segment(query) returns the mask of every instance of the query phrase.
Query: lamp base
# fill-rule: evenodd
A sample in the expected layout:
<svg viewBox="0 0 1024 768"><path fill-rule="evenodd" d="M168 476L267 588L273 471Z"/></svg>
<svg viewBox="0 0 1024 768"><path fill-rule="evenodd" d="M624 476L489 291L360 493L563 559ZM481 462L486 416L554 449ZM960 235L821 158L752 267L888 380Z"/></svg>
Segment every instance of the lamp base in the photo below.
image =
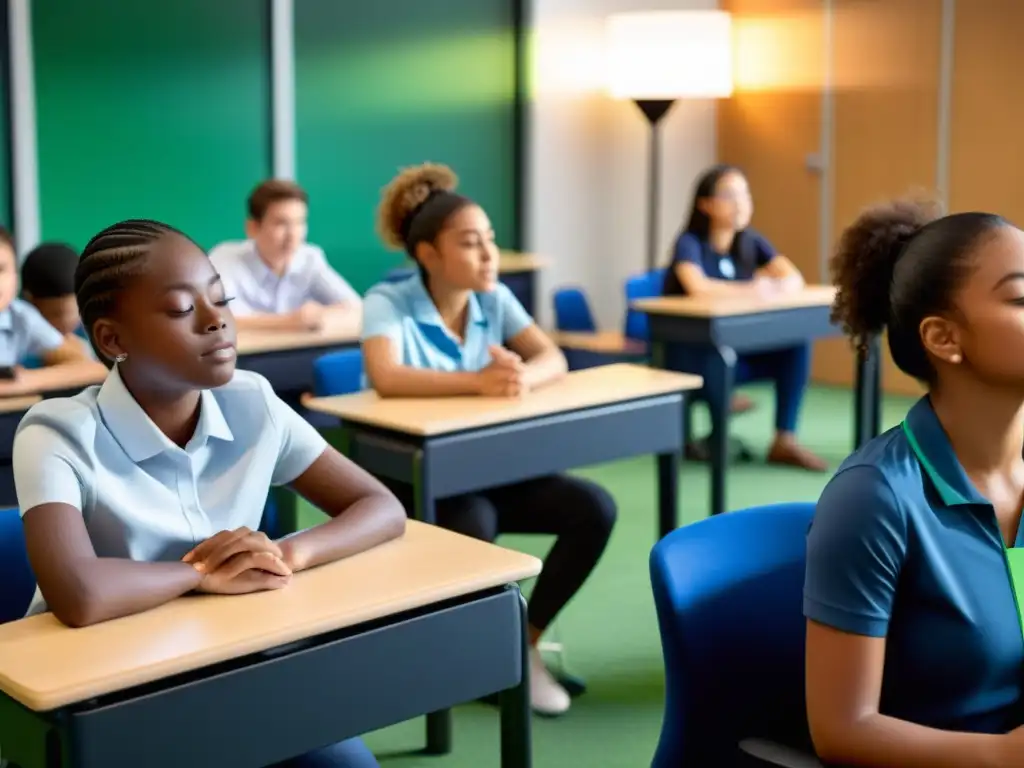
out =
<svg viewBox="0 0 1024 768"><path fill-rule="evenodd" d="M673 99L635 99L634 102L652 125L657 124L669 110L676 101Z"/></svg>

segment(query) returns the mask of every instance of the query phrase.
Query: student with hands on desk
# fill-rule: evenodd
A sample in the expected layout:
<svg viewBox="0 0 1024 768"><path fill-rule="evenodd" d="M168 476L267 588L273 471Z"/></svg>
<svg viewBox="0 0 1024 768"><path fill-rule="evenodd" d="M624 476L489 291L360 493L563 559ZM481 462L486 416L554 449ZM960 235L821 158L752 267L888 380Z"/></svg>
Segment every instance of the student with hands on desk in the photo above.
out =
<svg viewBox="0 0 1024 768"><path fill-rule="evenodd" d="M751 297L797 291L805 287L803 277L792 261L777 252L765 238L749 226L753 212L753 203L747 180L739 169L728 165L717 165L706 171L698 181L691 212L685 227L676 240L670 266L666 271L663 291L666 296ZM827 463L801 445L796 438L797 421L810 374L811 349L809 343L770 351L738 355L735 371L735 384L766 380L774 381L776 393L775 420L776 434L767 454L767 462L824 472ZM671 343L667 350L667 367L704 375L709 380L704 350Z"/></svg>
<svg viewBox="0 0 1024 768"><path fill-rule="evenodd" d="M364 301L362 345L366 373L372 387L383 397L437 397L467 395L515 398L565 375L567 361L554 343L539 329L508 288L498 281L498 251L489 218L477 204L455 192L456 177L448 167L429 164L404 170L384 191L379 213L380 234L389 246L402 248L418 263L418 274L399 282L380 284L369 291ZM533 709L542 715L562 715L570 706L570 696L548 671L535 645L543 632L582 585L602 555L615 521L616 507L610 495L597 484L574 477L554 475L440 501L435 508L438 525L490 542L502 532L554 534L557 538L531 595L529 610L531 695ZM394 486L408 510L413 507L410 487Z"/></svg>
<svg viewBox="0 0 1024 768"><path fill-rule="evenodd" d="M820 496L808 537L805 587L807 708L811 733L818 755L829 764L905 768L1015 768L1024 765L1024 643L1018 605L1024 600L1022 508L1024 485L1024 233L995 214L966 212L938 218L934 208L902 201L865 211L843 234L831 265L838 290L833 313L863 353L871 340L885 331L895 365L927 386L927 393L910 409L902 424L871 440L843 463Z"/></svg>
<svg viewBox="0 0 1024 768"><path fill-rule="evenodd" d="M260 375L235 369L235 327L224 285L204 252L185 235L164 224L143 220L117 223L95 236L82 253L76 276L76 300L97 355L112 367L104 383L72 397L46 400L30 409L20 424L13 447L14 476L30 559L40 589L29 612L50 609L62 622L79 627L147 610L192 591L231 595L286 587L293 573L363 551L403 534L406 515L395 497L377 481L328 446L319 433L279 399ZM328 522L276 542L257 532L270 485L287 485L332 517ZM349 741L289 765L376 766L376 762L359 741Z"/></svg>

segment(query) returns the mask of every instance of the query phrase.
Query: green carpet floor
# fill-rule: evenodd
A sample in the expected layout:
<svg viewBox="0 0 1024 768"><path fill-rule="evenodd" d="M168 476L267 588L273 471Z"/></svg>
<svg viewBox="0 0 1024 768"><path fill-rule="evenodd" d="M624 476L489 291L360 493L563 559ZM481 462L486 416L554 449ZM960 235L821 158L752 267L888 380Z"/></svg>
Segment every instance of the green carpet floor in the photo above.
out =
<svg viewBox="0 0 1024 768"><path fill-rule="evenodd" d="M538 768L633 768L649 765L660 731L663 700L663 663L648 573L648 556L656 535L654 459L640 458L585 469L579 473L602 483L617 498L620 518L605 556L579 596L565 610L556 623L556 636L566 647L567 669L585 678L590 689L563 718L555 720L534 719L534 765ZM365 736L384 768L485 768L499 765L497 710L473 703L455 709L454 751L446 757L428 757L416 752L423 747L424 722L421 718ZM728 483L728 504L731 509L785 500L815 500L829 476L756 464L732 465ZM848 390L817 388L809 391L801 419L800 436L809 447L827 458L833 468L850 452L852 436L852 397ZM752 387L744 389L759 403L756 410L733 419L733 433L762 453L771 437L773 404L770 390ZM682 525L704 518L708 512L709 482L707 465L694 464L683 467L680 488ZM507 536L499 544L542 556L552 541L545 537ZM899 423L912 401L907 398L886 398L883 427ZM697 434L705 434L707 423L702 412L697 413ZM305 521L310 524L318 513L304 509Z"/></svg>

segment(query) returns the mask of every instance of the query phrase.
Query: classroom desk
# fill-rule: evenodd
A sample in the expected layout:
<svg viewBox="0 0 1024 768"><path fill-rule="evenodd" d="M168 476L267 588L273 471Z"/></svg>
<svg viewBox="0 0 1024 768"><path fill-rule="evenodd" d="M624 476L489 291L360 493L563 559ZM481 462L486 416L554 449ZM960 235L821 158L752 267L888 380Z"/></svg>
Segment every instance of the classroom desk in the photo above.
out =
<svg viewBox="0 0 1024 768"><path fill-rule="evenodd" d="M624 363L571 372L563 380L518 399L463 397L428 399L382 399L372 392L310 400L306 407L341 419L349 457L374 474L413 485L418 519L434 523L436 500L585 466L638 455L657 455L659 538L676 528L679 466L683 443L683 393L701 387L701 378Z"/></svg>
<svg viewBox="0 0 1024 768"><path fill-rule="evenodd" d="M12 451L14 435L19 423L27 410L42 399L38 396L29 396L0 398L0 508L17 507L12 465Z"/></svg>
<svg viewBox="0 0 1024 768"><path fill-rule="evenodd" d="M538 255L513 251L500 251L499 274L501 281L505 283L532 317L536 317L536 275L546 264ZM416 268L414 264L410 266L393 270L389 274L389 279L399 280L412 275Z"/></svg>
<svg viewBox="0 0 1024 768"><path fill-rule="evenodd" d="M297 575L286 589L237 597L187 596L145 613L80 629L68 629L48 613L0 626L0 750L22 768L137 766L148 768L256 768L353 736L500 691L502 767L527 768L531 763L529 691L525 606L516 582L539 574L540 560L410 520L405 536L368 552Z"/></svg>
<svg viewBox="0 0 1024 768"><path fill-rule="evenodd" d="M714 349L713 364L720 368L716 373L725 383L721 402L731 403L734 368L738 353L754 353L837 335L842 332L829 318L835 294L832 286L809 286L798 293L765 299L741 297L662 297L634 301L631 307L647 314L654 359L659 364L664 363L665 343L678 342ZM857 363L854 409L855 449L881 432L880 363L876 339L867 358ZM728 435L729 409L725 406L718 418L723 439L712 439L712 459L711 510L713 514L726 510L726 486L725 475L728 462Z"/></svg>
<svg viewBox="0 0 1024 768"><path fill-rule="evenodd" d="M326 353L340 349L359 346L361 318L348 316L330 323L321 331L295 332L273 331L239 331L237 341L237 368L256 372L267 378L275 392L293 406L298 406L298 397L313 390L313 365L316 359Z"/></svg>

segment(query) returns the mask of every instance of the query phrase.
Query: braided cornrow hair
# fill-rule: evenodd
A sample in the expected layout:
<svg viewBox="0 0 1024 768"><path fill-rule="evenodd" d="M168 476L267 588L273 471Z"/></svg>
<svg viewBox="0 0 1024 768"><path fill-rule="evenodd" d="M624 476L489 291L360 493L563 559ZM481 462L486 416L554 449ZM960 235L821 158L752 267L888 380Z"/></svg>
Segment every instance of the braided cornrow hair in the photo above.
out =
<svg viewBox="0 0 1024 768"><path fill-rule="evenodd" d="M134 219L123 221L106 228L92 238L82 252L75 273L75 295L82 321L96 354L110 368L113 362L106 359L97 346L93 333L93 326L98 319L109 317L115 308L118 297L128 280L140 274L151 248L160 238L173 233L189 238L178 230L168 225L153 220Z"/></svg>

